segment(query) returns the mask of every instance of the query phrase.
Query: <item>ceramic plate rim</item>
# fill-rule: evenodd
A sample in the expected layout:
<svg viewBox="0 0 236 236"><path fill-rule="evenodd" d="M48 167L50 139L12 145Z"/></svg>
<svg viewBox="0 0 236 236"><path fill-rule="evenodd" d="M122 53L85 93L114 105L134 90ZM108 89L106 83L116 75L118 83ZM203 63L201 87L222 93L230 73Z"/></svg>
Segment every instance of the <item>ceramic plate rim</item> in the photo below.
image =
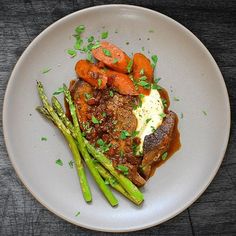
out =
<svg viewBox="0 0 236 236"><path fill-rule="evenodd" d="M56 21L50 25L45 29L36 37L32 41L27 47L22 54L18 60L10 76L7 86L4 98L3 107L3 129L4 139L6 146L9 158L16 173L18 177L27 189L39 203L53 213L66 221L78 226L93 230L105 232L127 232L136 231L149 228L160 224L174 217L182 212L187 208L200 197L207 188L212 181L216 174L223 160L226 151L229 138L230 135L231 119L230 120L231 115L229 98L226 86L224 81L223 76L219 68L212 55L200 40L189 30L184 26L168 16L156 11L143 7L133 5L123 4L109 4L103 5L95 6L87 8L71 13ZM7 99L10 92L11 88L14 84L15 71L20 67L21 63L27 55L30 50L41 38L55 27L60 23L78 14L85 13L83 12L104 8L112 8L114 7L124 7L145 12L151 14L157 14L163 18L167 21L172 23L186 32L190 36L192 40L196 42L204 51L213 64L217 73L219 74L221 86L223 90L227 105L227 110L228 110L226 119L227 127L227 133L223 142L222 146L224 147L219 160L214 170L211 174L209 178L202 185L201 191L197 194L191 199L183 205L167 216L161 220L157 222L152 222L144 225L131 227L126 229L112 230L104 228L100 228L94 227L88 224L82 224L74 220L68 218L59 212L55 209L51 208L48 204L46 200L39 198L36 193L32 192L29 186L27 185L26 180L24 180L17 166L14 162L12 158L14 151L10 149L10 145L7 138L7 134L6 119L5 115L8 108L8 103Z"/></svg>

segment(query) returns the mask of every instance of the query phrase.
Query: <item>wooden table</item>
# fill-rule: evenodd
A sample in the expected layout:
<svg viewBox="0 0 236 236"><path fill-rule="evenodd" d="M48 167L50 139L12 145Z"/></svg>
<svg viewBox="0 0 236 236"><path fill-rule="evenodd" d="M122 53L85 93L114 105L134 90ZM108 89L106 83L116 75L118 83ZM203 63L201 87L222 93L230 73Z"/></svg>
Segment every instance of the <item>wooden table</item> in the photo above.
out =
<svg viewBox="0 0 236 236"><path fill-rule="evenodd" d="M203 195L189 208L171 220L156 227L130 234L137 235L236 235L236 65L236 1L210 1L202 0L198 1L154 0L139 1L135 0L126 1L74 0L48 1L38 0L16 0L12 1L0 0L0 105L2 109L4 94L10 74L19 57L32 40L49 25L64 16L80 9L106 3L123 3L139 5L161 12L173 18L191 30L207 47L217 62L223 74L230 98L232 115L231 135L227 151L223 162L215 178ZM17 177L8 157L3 138L2 126L1 124L0 150L0 235L86 235L108 235L87 230L73 225L64 221L50 212L37 202L25 188ZM2 123L2 113L0 117Z"/></svg>

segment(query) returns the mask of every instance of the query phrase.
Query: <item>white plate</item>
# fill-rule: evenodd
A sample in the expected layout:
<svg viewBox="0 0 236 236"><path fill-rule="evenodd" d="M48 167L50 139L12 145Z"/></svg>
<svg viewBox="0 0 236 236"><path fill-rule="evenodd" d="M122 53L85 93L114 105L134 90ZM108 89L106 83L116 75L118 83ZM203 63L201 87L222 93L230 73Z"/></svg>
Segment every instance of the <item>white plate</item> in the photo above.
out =
<svg viewBox="0 0 236 236"><path fill-rule="evenodd" d="M114 232L139 230L159 224L182 212L200 196L212 180L221 164L226 149L230 127L230 111L228 95L221 73L213 58L204 46L189 30L165 15L139 7L123 5L105 5L82 10L69 15L53 24L41 33L28 47L18 61L11 75L5 96L3 113L4 133L6 144L11 161L18 175L26 187L40 203L57 215L70 222L83 227L96 230ZM74 67L76 61L81 55L71 60L65 50L73 46L74 40L71 36L78 24L84 24L86 28L85 36L93 35L99 36L102 31L109 31L109 40L129 53L140 51L144 45L146 55L150 55L148 51L159 56L157 76L162 78L160 84L168 90L171 98L171 108L179 114L183 113L184 118L180 119L179 126L181 135L182 147L174 156L158 169L142 190L145 197L145 203L140 207L135 206L118 194L119 206L114 208L110 207L91 178L89 178L93 195L93 204L86 204L83 199L75 169L70 169L68 163L72 157L66 143L58 130L35 111L35 107L40 104L36 88L36 79L43 81L48 97L64 82L68 84L70 79L75 78ZM61 167L54 163L59 157L65 164ZM42 74L42 69L50 66L51 71L46 74ZM41 141L41 136L46 136L49 140ZM173 101L174 96L178 97L180 101ZM80 211L80 215L75 217L76 211ZM203 111L207 111L207 115L203 115Z"/></svg>

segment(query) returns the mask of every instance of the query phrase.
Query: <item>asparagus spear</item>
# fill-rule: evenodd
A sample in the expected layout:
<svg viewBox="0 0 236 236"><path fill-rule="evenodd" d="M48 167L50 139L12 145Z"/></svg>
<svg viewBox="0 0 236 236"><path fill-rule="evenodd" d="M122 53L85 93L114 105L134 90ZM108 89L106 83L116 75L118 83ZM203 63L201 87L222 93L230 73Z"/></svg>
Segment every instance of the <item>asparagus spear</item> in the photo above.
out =
<svg viewBox="0 0 236 236"><path fill-rule="evenodd" d="M90 202L92 199L92 195L90 189L85 172L82 162L81 157L76 144L73 137L72 137L70 132L65 126L61 120L55 112L49 103L44 91L44 89L42 83L38 81L37 84L38 92L41 100L44 106L44 108L37 108L37 110L46 115L47 118L51 117L50 119L54 122L61 131L68 142L70 148L72 152L74 158L79 179L83 196L86 202Z"/></svg>
<svg viewBox="0 0 236 236"><path fill-rule="evenodd" d="M79 149L91 173L99 187L111 205L114 206L118 204L118 201L111 191L109 187L107 186L95 167L93 162L86 148L86 146L80 129L78 121L74 104L72 100L70 92L66 86L67 85L63 85L65 97L67 102L68 102L70 111L73 121L74 126L74 130L78 144ZM54 106L57 107L58 103L54 103ZM53 101L55 101L55 98L53 98Z"/></svg>
<svg viewBox="0 0 236 236"><path fill-rule="evenodd" d="M128 189L129 188L131 193L132 191L136 192L135 197L133 197L133 194L128 194L132 199L132 201L136 203L138 206L143 201L143 197L141 191L140 193L138 189L131 181L121 174L118 173L114 168L111 162L109 165L113 170L113 173L115 173L119 175L124 177L120 177L120 178L125 186L126 184ZM69 128L73 136L76 137L75 130L73 125L70 121L66 116L63 110L62 106L56 97L52 99L52 103L55 110L56 110L66 127ZM106 158L103 154L98 151L84 138L85 143L90 153L96 158L91 151L91 150L98 155L99 155L99 153L103 156L103 160L107 160L108 163L107 164L111 161L110 160ZM103 176L102 173L98 172ZM122 184L123 188L125 189L125 188ZM122 192L126 192L125 190ZM90 146L90 151L89 149Z"/></svg>
<svg viewBox="0 0 236 236"><path fill-rule="evenodd" d="M90 154L104 166L118 181L121 185L127 192L135 201L137 205L141 204L144 199L143 195L135 185L127 178L123 175L117 172L113 166L111 161L102 153L100 152L92 145L85 139L85 143Z"/></svg>
<svg viewBox="0 0 236 236"><path fill-rule="evenodd" d="M97 163L95 163L95 165L97 169L100 174L105 180L109 182L109 183L112 187L123 195L134 203L138 205L141 204L135 200L137 199L135 198L134 198L125 191L124 189L119 183L115 177L110 174L101 164Z"/></svg>

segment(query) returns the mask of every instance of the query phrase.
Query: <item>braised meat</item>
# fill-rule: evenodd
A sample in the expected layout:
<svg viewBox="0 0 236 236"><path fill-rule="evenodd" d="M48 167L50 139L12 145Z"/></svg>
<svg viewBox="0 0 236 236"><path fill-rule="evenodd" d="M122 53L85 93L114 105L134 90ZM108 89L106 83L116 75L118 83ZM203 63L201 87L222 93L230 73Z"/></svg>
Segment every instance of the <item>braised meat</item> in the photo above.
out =
<svg viewBox="0 0 236 236"><path fill-rule="evenodd" d="M76 105L77 115L80 121L81 129L83 132L84 136L102 152L112 160L114 166L123 165L129 168L129 171L127 177L138 186L144 185L146 181L139 175L138 170L142 160L142 156L136 155L134 148L140 144L140 139L131 135L137 129L137 120L135 116L132 112L133 106L138 103L137 97L126 95L122 95L110 89L98 90L94 88L86 82L81 80L78 80L70 83L70 89L73 99Z"/></svg>
<svg viewBox="0 0 236 236"><path fill-rule="evenodd" d="M144 140L144 147L143 145L144 156L142 162L142 172L147 180L150 176L152 165L156 162L161 158L162 154L168 150L171 142L172 140L174 128L175 124L176 124L177 116L173 111L169 111L166 115L166 116L162 124L156 129L154 133L151 134L146 136Z"/></svg>

